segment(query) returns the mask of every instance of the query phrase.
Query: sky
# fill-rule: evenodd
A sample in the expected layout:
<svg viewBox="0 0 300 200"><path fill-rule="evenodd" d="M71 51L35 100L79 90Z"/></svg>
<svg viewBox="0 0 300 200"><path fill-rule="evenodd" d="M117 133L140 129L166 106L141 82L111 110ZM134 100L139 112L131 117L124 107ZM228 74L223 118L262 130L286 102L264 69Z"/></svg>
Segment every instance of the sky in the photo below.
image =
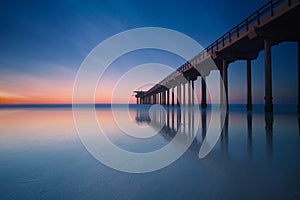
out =
<svg viewBox="0 0 300 200"><path fill-rule="evenodd" d="M163 1L159 0L149 1L134 0L122 1L97 0L77 1L70 0L38 1L13 1L0 1L0 104L31 103L50 103L59 104L72 102L73 86L77 71L88 54L100 43L110 37L123 31L143 27L161 27L176 30L192 38L204 47L206 47L265 3L261 0L246 0L242 2L238 0L182 1ZM183 61L180 57L166 52L147 49L129 53L121 57L111 64L100 81L96 93L96 103L111 103L112 95L114 88L123 75L135 66L147 63L161 63L176 69ZM297 47L295 43L288 42L272 47L273 79L273 89L274 103L296 103L297 97ZM238 61L230 64L228 73L229 81L229 103L246 103L245 79L246 75L245 70L246 66L245 61ZM252 62L253 84L253 103L263 103L264 89L264 71L263 52L260 52L259 57ZM135 101L131 94L125 92L116 97L116 103L128 103L128 97L131 104ZM207 81L211 84L218 84L213 72ZM137 85L136 89L147 90L152 84ZM200 88L200 81L197 79L195 89ZM216 95L217 91L210 91L210 95ZM141 74L142 77L148 74Z"/></svg>

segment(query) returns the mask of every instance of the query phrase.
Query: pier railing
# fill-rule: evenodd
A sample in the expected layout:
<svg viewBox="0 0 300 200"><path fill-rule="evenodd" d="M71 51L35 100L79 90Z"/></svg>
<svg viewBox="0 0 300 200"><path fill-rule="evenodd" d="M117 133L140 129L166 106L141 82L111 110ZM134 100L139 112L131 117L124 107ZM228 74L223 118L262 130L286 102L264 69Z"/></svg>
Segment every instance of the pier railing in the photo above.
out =
<svg viewBox="0 0 300 200"><path fill-rule="evenodd" d="M251 30L255 27L260 27L272 20L276 17L290 9L294 7L299 5L300 0L271 0L265 4L253 13L248 17L235 26L226 33L212 43L198 54L180 66L177 70L173 72L161 81L155 85L147 91L145 91L144 96L146 96L157 90L161 90L163 88L160 86L167 86L167 83L171 82L177 78L175 77L181 76L185 72L191 69L198 64L209 58L216 52L220 51L225 48L229 46L248 35Z"/></svg>
<svg viewBox="0 0 300 200"><path fill-rule="evenodd" d="M194 57L190 63L188 62L184 64L177 69L177 71L184 71L188 69L193 66L189 63L196 64L192 62L194 61L198 61L203 59L209 56L215 51L217 51L226 46L231 44L233 38L239 38L242 32L248 32L250 28L251 27L260 25L263 17L270 15L272 18L274 15L274 11L279 7L284 4L287 4L288 6L292 5L293 0L271 0L257 10L244 20L239 23L239 24L235 26L226 33L216 40L202 51L196 56Z"/></svg>
<svg viewBox="0 0 300 200"><path fill-rule="evenodd" d="M211 52L215 50L218 50L220 46L225 46L225 43L229 42L230 43L233 37L239 37L239 34L243 31L248 31L251 26L255 25L259 26L262 18L267 15L273 16L274 14L274 10L282 4L292 2L289 0L271 0L256 11L247 18L234 27L222 36L219 38L205 49L205 52Z"/></svg>

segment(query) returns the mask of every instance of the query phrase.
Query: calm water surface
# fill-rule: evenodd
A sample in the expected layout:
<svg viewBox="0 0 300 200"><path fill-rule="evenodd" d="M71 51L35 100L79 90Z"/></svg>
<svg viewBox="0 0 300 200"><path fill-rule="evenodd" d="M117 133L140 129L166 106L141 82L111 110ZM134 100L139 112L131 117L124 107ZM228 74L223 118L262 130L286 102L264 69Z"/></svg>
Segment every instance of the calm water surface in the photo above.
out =
<svg viewBox="0 0 300 200"><path fill-rule="evenodd" d="M72 112L71 108L18 108L0 109L0 199L300 199L300 148L299 117L296 112L280 111L276 112L272 115L263 113L260 109L249 113L238 108L231 109L225 122L225 126L217 143L210 154L203 159L198 159L198 153L207 129L211 122L211 113L210 108L196 115L188 109L183 112L171 109L166 114L165 127L155 136L148 139L135 139L124 134L115 123L113 116L109 107L98 107L97 116L109 138L117 145L124 149L135 152L147 152L159 149L170 142L181 126L182 132L177 134L195 135L195 139L188 151L175 162L165 168L154 172L143 174L133 174L116 171L102 164L89 154L80 141L74 125ZM150 122L148 107L141 106L130 108L130 119L139 126L148 126ZM120 107L118 111L118 117L128 118L126 111ZM199 123L199 129L195 130L195 123ZM156 117L151 119L160 122L160 118Z"/></svg>

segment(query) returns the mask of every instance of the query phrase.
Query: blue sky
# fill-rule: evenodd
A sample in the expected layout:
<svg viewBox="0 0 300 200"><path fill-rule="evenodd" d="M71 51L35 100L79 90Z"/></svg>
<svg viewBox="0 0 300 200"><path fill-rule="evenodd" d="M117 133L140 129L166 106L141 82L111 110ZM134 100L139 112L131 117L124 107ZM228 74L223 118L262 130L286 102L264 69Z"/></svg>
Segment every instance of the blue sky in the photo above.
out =
<svg viewBox="0 0 300 200"><path fill-rule="evenodd" d="M40 95L46 95L48 99L55 94L55 85L60 88L62 84L69 89L62 90L58 89L61 94L69 93L77 71L81 63L90 51L100 42L117 33L133 28L153 26L173 29L189 36L205 47L222 35L266 2L265 1L253 0L240 1L236 0L220 1L216 0L204 1L105 1L57 1L0 1L0 95L31 97L34 98ZM297 51L296 44L290 43L285 43L272 48L274 99L274 103L296 103L297 59ZM245 61L232 63L229 68L229 98L232 103L245 103ZM147 51L142 55L137 53L120 63L128 66L121 69L117 65L111 68L111 73L125 73L121 70L130 68L130 64L148 62L147 58L152 61L163 62L175 66L181 59L173 60L171 55L169 60L159 54L155 59L156 52ZM253 98L255 103L262 103L264 90L263 67L263 53L261 52L258 59L253 62ZM36 85L42 85L47 92L41 92L41 88Z"/></svg>

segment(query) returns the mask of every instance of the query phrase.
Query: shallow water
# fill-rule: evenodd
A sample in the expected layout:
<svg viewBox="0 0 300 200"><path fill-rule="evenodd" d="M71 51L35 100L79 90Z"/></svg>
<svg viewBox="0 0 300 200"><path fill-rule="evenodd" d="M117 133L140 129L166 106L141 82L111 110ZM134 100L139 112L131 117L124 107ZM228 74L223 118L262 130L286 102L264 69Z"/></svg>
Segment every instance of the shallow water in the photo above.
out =
<svg viewBox="0 0 300 200"><path fill-rule="evenodd" d="M160 133L147 139L139 139L128 136L122 132L116 123L110 108L106 107L97 107L96 111L98 120L110 140L119 147L126 150L139 153L152 151L162 148L170 142L176 134L183 134L190 138L195 137L193 143L183 156L170 165L160 170L148 173L134 174L117 171L104 165L92 156L81 142L75 128L72 112L71 108L0 108L0 199L300 199L300 146L299 117L297 113L283 109L271 115L262 113L261 109L255 109L251 113L237 107L231 109L225 121L220 137L211 152L204 159L199 159L198 154L207 130L211 126L220 126L211 121L213 114L210 109L197 113L187 110L170 109L162 115L152 117L152 125L147 106L135 106L130 108L129 119L125 108L120 107L116 109L117 117L125 120L131 120L133 124L143 127L152 126L153 130L157 130L157 126L164 124Z"/></svg>

